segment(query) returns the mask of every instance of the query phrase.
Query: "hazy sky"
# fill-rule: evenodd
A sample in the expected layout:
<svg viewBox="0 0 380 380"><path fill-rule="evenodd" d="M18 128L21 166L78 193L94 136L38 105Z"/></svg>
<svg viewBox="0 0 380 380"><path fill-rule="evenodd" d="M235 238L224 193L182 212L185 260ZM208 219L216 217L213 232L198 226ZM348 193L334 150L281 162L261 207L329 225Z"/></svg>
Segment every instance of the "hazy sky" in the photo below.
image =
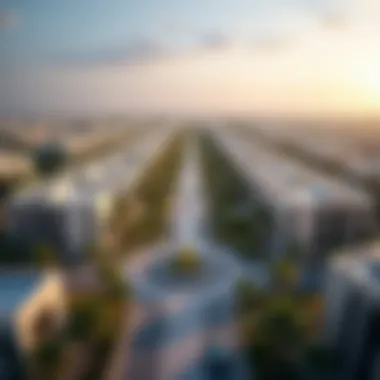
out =
<svg viewBox="0 0 380 380"><path fill-rule="evenodd" d="M189 112L320 114L376 114L380 108L380 1L374 0L192 0L0 0L0 110L15 111L120 112L134 110Z"/></svg>

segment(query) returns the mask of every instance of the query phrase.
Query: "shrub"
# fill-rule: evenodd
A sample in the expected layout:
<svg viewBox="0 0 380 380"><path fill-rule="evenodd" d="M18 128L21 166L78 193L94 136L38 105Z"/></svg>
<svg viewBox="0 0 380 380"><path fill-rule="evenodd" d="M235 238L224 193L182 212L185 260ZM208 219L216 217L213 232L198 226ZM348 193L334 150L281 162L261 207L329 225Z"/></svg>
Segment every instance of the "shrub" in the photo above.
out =
<svg viewBox="0 0 380 380"><path fill-rule="evenodd" d="M275 263L273 268L273 272L274 280L277 286L281 288L288 289L294 287L298 281L299 273L296 263L291 259L287 258L280 260Z"/></svg>
<svg viewBox="0 0 380 380"><path fill-rule="evenodd" d="M201 266L201 261L199 256L196 251L190 248L185 248L179 252L175 257L172 263L172 267L175 272L185 274L192 274L199 271Z"/></svg>
<svg viewBox="0 0 380 380"><path fill-rule="evenodd" d="M254 284L246 278L240 278L235 285L235 293L237 301L237 306L239 311L243 313L252 311L260 308L263 304L264 298L264 294L257 288L255 284Z"/></svg>

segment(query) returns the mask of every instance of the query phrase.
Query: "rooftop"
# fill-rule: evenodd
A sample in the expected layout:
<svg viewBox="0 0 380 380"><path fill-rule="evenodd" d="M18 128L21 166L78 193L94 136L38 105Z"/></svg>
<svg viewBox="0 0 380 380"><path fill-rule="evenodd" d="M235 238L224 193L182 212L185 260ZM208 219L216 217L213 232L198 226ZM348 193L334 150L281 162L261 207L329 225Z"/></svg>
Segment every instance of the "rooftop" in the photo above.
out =
<svg viewBox="0 0 380 380"><path fill-rule="evenodd" d="M15 195L11 203L24 205L30 203L46 203L63 204L94 200L106 193L111 194L130 186L142 168L148 161L160 148L162 143L168 138L169 134L163 133L151 135L140 141L140 144L125 147L120 151L96 162L90 166L87 165L62 174L54 178L39 182L34 186L26 189Z"/></svg>
<svg viewBox="0 0 380 380"><path fill-rule="evenodd" d="M260 184L264 191L270 198L286 204L294 202L294 198L291 195L295 187L303 192L308 193L313 204L317 205L322 204L354 204L371 205L371 200L367 193L360 188L349 185L337 179L327 176L320 172L315 171L304 165L281 155L272 149L263 146L252 141L248 142L233 135L226 131L217 134L217 136L222 145L235 161L238 166L256 183Z"/></svg>

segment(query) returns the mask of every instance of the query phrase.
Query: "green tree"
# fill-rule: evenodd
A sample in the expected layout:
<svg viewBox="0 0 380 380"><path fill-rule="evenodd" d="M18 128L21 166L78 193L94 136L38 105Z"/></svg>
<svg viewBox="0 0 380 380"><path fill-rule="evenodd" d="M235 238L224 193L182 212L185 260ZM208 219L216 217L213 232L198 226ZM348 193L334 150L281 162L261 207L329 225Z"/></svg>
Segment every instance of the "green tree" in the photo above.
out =
<svg viewBox="0 0 380 380"><path fill-rule="evenodd" d="M128 298L130 289L119 268L112 265L108 265L103 267L101 273L101 279L105 286L106 294L110 299L117 300L125 300Z"/></svg>
<svg viewBox="0 0 380 380"><path fill-rule="evenodd" d="M296 306L290 299L275 297L264 309L257 318L254 338L255 349L254 347L255 362L258 366L259 378L270 379L298 379L298 364L302 351L306 336L302 322Z"/></svg>
<svg viewBox="0 0 380 380"><path fill-rule="evenodd" d="M304 340L304 333L301 320L296 305L288 299L278 299L273 301L261 314L258 324L257 331L258 329L257 339L262 341L264 344L268 344L279 352L290 353L300 347Z"/></svg>
<svg viewBox="0 0 380 380"><path fill-rule="evenodd" d="M56 313L53 309L46 309L41 311L34 321L33 330L33 334L35 341L35 345L31 353L30 360L32 375L37 380L46 380L54 378L63 353L64 343Z"/></svg>
<svg viewBox="0 0 380 380"><path fill-rule="evenodd" d="M261 310L264 305L265 300L265 296L262 290L260 289L248 279L243 277L236 282L235 288L235 292L237 304L238 311L243 314L248 312Z"/></svg>
<svg viewBox="0 0 380 380"><path fill-rule="evenodd" d="M68 155L64 147L57 143L53 142L49 142L42 145L35 150L33 159L36 172L43 176L48 176L57 172L60 168L64 166L68 160Z"/></svg>
<svg viewBox="0 0 380 380"><path fill-rule="evenodd" d="M250 347L250 355L251 359L255 364L255 378L262 380L300 380L301 378L296 364L290 360L286 360L283 358L275 355L273 349L268 345L259 343Z"/></svg>
<svg viewBox="0 0 380 380"><path fill-rule="evenodd" d="M279 260L274 263L272 269L272 273L275 286L277 290L285 291L285 292L290 290L294 288L298 281L299 273L298 267L296 261L291 258L286 257Z"/></svg>
<svg viewBox="0 0 380 380"><path fill-rule="evenodd" d="M339 357L336 351L332 348L321 345L315 345L308 348L306 354L306 362L310 371L314 374L317 379L323 379L330 375L333 375L339 368Z"/></svg>
<svg viewBox="0 0 380 380"><path fill-rule="evenodd" d="M40 266L45 267L55 266L58 264L59 260L59 255L53 247L48 243L41 243L35 247L34 252L34 256L37 262Z"/></svg>
<svg viewBox="0 0 380 380"><path fill-rule="evenodd" d="M75 341L85 341L92 338L93 331L98 317L98 313L102 312L100 305L98 301L93 299L86 300L82 300L79 302L74 304L69 312L67 327L67 333L69 338Z"/></svg>
<svg viewBox="0 0 380 380"><path fill-rule="evenodd" d="M201 266L201 259L196 251L190 247L184 247L174 258L172 264L172 268L175 273L184 274L192 274L196 273L200 270Z"/></svg>
<svg viewBox="0 0 380 380"><path fill-rule="evenodd" d="M58 340L51 340L45 341L38 343L30 355L30 360L31 374L33 379L38 380L50 380L56 378L56 372L58 369L63 350L63 345L61 341L57 339Z"/></svg>

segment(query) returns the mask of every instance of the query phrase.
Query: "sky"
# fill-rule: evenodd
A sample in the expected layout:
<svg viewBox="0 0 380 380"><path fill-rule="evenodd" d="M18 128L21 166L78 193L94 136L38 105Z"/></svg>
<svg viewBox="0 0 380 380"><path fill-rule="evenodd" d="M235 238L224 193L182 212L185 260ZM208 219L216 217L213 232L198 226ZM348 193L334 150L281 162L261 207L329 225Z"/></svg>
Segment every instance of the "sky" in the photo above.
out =
<svg viewBox="0 0 380 380"><path fill-rule="evenodd" d="M79 114L138 112L152 112L198 114L342 115L379 115L380 104L380 2L375 0L66 0L0 0L0 112L57 112Z"/></svg>

